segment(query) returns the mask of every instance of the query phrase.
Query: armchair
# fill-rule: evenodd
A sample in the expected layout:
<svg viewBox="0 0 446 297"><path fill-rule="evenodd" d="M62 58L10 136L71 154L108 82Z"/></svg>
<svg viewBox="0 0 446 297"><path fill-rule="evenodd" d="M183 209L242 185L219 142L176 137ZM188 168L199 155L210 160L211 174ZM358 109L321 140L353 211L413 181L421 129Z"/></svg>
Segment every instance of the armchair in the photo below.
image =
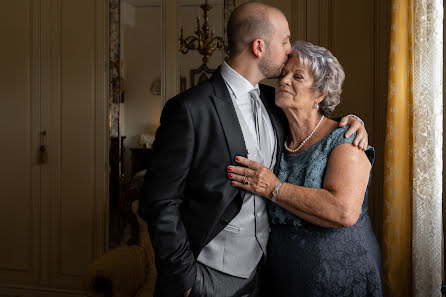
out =
<svg viewBox="0 0 446 297"><path fill-rule="evenodd" d="M89 268L87 276L87 284L88 296L93 297L131 297L152 297L155 285L156 277L156 273L154 252L148 235L146 223L137 215L138 201L132 202L132 211L137 217L139 229L139 239L136 245L121 247L115 249L108 252L96 260Z"/></svg>

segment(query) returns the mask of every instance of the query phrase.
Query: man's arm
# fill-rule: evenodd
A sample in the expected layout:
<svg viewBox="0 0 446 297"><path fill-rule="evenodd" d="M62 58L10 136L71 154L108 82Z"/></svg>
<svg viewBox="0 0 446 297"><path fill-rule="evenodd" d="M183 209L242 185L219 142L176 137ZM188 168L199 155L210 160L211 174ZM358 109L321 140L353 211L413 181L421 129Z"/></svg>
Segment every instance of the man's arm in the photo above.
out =
<svg viewBox="0 0 446 297"><path fill-rule="evenodd" d="M152 159L146 174L139 206L139 214L147 223L151 240L155 253L158 278L157 282L163 296L179 296L192 287L196 276L195 258L189 246L189 240L178 209L177 205L182 203L184 196L184 191L190 166L192 160L195 140L192 121L189 111L183 102L175 98L168 101L163 110L161 118L161 124L157 131L153 147Z"/></svg>

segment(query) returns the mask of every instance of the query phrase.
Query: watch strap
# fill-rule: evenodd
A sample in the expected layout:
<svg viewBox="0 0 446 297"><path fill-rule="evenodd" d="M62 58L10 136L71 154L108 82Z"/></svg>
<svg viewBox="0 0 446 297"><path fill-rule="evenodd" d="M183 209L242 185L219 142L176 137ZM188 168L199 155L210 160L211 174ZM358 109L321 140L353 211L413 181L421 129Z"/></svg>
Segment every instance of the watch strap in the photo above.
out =
<svg viewBox="0 0 446 297"><path fill-rule="evenodd" d="M281 180L275 187L273 191L272 192L272 202L276 203L278 194L279 192L279 190L283 183Z"/></svg>

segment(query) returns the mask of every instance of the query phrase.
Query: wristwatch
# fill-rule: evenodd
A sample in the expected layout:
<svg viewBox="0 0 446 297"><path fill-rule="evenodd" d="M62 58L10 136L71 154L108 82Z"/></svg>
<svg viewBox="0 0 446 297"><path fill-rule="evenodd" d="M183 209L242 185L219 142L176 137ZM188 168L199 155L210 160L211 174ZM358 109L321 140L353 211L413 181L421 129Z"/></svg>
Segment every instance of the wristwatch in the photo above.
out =
<svg viewBox="0 0 446 297"><path fill-rule="evenodd" d="M276 203L277 198L278 194L280 188L283 183L281 180L276 186L272 192L272 202Z"/></svg>

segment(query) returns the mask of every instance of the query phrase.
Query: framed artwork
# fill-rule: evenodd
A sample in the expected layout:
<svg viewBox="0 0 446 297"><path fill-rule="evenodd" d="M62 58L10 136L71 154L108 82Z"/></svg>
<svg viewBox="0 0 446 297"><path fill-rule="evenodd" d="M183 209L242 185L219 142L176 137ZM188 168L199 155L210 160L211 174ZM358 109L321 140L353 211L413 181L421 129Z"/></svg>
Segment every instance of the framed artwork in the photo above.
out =
<svg viewBox="0 0 446 297"><path fill-rule="evenodd" d="M212 69L208 68L206 64L202 64L199 68L190 70L190 87L192 87L201 83L207 80L211 77L212 73L217 69Z"/></svg>
<svg viewBox="0 0 446 297"><path fill-rule="evenodd" d="M182 76L180 76L180 92L182 92L186 90L186 77Z"/></svg>

